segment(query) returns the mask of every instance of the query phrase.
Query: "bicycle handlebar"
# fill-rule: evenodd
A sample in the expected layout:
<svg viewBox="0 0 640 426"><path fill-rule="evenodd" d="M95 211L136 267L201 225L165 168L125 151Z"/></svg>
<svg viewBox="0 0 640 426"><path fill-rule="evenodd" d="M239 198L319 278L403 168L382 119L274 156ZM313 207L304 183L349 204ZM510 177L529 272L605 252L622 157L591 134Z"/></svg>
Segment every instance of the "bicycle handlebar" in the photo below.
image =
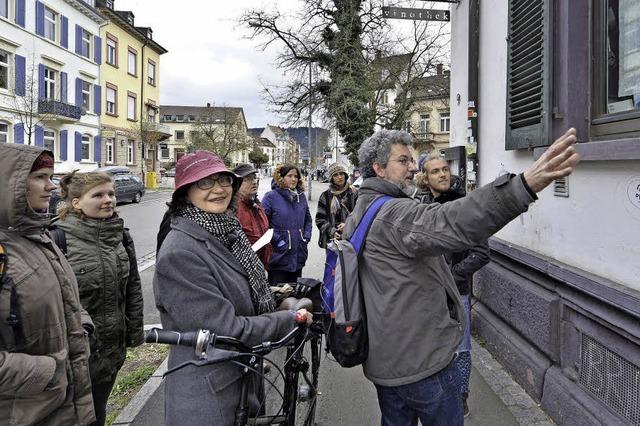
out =
<svg viewBox="0 0 640 426"><path fill-rule="evenodd" d="M176 345L191 347L195 347L198 335L199 332L185 332L183 333L155 328L151 328L145 337L145 343L152 343Z"/></svg>

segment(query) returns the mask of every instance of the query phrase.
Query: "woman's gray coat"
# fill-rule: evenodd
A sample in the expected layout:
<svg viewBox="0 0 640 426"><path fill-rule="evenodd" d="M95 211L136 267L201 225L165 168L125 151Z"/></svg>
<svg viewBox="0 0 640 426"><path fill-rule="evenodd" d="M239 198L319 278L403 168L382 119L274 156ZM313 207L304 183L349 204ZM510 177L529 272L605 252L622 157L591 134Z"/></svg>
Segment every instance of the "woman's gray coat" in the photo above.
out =
<svg viewBox="0 0 640 426"><path fill-rule="evenodd" d="M202 227L184 217L174 217L171 223L171 230L164 241L157 257L155 274L153 283L156 303L164 329L182 331L209 329L221 335L236 337L249 346L265 341L274 341L282 337L296 325L290 312L283 311L256 316L251 299L248 278L242 267L225 247L212 235ZM165 388L165 425L187 425L196 424L227 425L233 424L235 410L239 402L241 369L230 361L203 367L188 366L166 377ZM169 358L169 368L196 358L192 348L172 346Z"/></svg>

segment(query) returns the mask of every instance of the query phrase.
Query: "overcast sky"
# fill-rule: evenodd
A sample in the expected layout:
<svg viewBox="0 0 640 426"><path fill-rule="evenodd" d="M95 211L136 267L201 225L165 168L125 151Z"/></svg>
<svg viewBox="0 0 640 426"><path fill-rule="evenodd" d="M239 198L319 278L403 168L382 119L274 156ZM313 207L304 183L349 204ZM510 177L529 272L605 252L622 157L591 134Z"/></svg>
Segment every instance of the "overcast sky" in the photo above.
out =
<svg viewBox="0 0 640 426"><path fill-rule="evenodd" d="M176 105L205 105L208 101L217 106L243 107L249 127L264 127L266 123L281 124L281 118L269 112L266 105L261 100L261 80L272 83L282 81L282 74L272 66L277 50L262 51L257 48L257 43L243 38L249 34L248 30L236 24L244 9L277 4L281 11L289 10L298 3L294 0L225 0L221 1L205 0L115 0L115 10L131 10L135 16L135 26L152 26L154 40L169 51L161 56L160 71L160 103Z"/></svg>

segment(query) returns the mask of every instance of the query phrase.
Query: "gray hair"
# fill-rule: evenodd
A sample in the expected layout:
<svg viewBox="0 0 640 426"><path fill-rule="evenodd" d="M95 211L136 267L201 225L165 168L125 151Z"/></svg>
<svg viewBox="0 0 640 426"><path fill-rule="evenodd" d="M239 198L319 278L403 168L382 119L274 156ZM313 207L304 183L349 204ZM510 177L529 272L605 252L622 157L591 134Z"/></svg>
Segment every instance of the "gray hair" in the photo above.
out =
<svg viewBox="0 0 640 426"><path fill-rule="evenodd" d="M392 144L400 144L410 147L413 143L413 138L409 133L398 130L389 130L383 129L375 133L363 142L358 151L358 157L363 178L375 177L376 175L372 165L377 162L386 167L388 163Z"/></svg>

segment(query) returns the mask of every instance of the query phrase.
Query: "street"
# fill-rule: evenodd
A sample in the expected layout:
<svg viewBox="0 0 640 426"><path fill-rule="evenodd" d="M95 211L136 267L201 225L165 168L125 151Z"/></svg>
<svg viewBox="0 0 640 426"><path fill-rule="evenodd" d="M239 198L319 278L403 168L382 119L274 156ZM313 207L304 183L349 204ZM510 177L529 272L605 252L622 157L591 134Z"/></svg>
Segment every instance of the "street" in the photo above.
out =
<svg viewBox="0 0 640 426"><path fill-rule="evenodd" d="M372 383L365 379L360 368L343 369L335 361L323 356L319 381L319 389L321 393L319 397L316 418L319 425L371 425L381 423L375 388ZM135 242L141 274L145 306L144 310L145 324L148 326L160 323L159 315L155 307L152 286L157 231L171 193L167 190L147 193L140 204L122 204L118 209ZM470 405L474 414L464 422L468 425L512 425L517 424L513 416L474 368L472 375ZM133 424L138 425L158 425L163 423L164 389L161 385L138 414ZM312 241L309 245L309 258L303 275L313 277L322 277L324 266L324 250L317 245L318 231L314 225ZM308 204L314 218L318 196L329 186L313 181L312 201ZM260 181L259 196L262 197L270 188L270 177ZM282 357L275 353L271 357L277 361ZM280 403L271 395L274 406Z"/></svg>

